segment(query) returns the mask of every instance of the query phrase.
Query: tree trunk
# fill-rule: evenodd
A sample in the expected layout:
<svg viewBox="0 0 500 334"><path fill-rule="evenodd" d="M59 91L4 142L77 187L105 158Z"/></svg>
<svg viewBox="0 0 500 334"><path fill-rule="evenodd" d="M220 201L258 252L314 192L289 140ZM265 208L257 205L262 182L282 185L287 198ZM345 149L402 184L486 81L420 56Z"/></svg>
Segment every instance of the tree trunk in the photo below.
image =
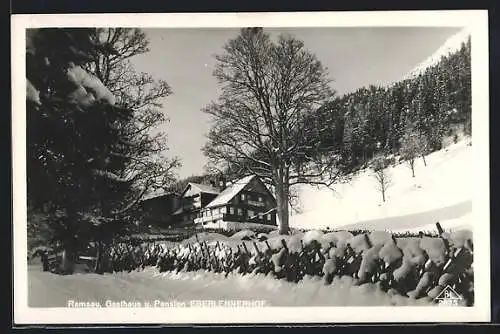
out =
<svg viewBox="0 0 500 334"><path fill-rule="evenodd" d="M412 173L412 177L415 177L414 168L414 160L410 160L410 165Z"/></svg>
<svg viewBox="0 0 500 334"><path fill-rule="evenodd" d="M382 190L382 194L383 202L385 202L385 190Z"/></svg>
<svg viewBox="0 0 500 334"><path fill-rule="evenodd" d="M425 156L426 155L422 154L422 158L424 163L424 166L427 166Z"/></svg>
<svg viewBox="0 0 500 334"><path fill-rule="evenodd" d="M103 274L102 262L103 252L103 245L101 240L99 240L98 243L96 258L96 260L94 268L94 272L99 274Z"/></svg>
<svg viewBox="0 0 500 334"><path fill-rule="evenodd" d="M41 258L43 271L45 272L50 270L49 265L47 254L44 252L42 252L40 256Z"/></svg>
<svg viewBox="0 0 500 334"><path fill-rule="evenodd" d="M276 184L276 189L277 213L279 221L279 234L281 235L288 234L289 230L289 222L288 197L289 187L288 182L279 182L282 184Z"/></svg>
<svg viewBox="0 0 500 334"><path fill-rule="evenodd" d="M74 245L70 243L67 243L64 247L62 255L61 266L60 264L61 273L64 274L72 274L74 273L75 261L75 256Z"/></svg>
<svg viewBox="0 0 500 334"><path fill-rule="evenodd" d="M65 220L66 230L62 236L62 248L63 250L61 262L59 265L60 272L63 274L72 274L74 273L77 242L75 234L75 229L76 215L72 207L69 207Z"/></svg>

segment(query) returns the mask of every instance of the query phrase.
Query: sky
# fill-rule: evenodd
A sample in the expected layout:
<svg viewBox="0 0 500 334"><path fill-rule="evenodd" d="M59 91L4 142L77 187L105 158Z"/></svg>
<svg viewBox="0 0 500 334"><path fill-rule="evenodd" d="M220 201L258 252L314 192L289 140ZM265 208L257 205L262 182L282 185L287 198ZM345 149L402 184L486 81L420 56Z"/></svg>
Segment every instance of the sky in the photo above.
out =
<svg viewBox="0 0 500 334"><path fill-rule="evenodd" d="M215 63L214 54L220 54L225 43L239 34L239 28L156 28L144 30L150 42L150 52L130 59L137 71L150 73L154 78L166 80L174 93L163 100L163 111L170 120L159 129L166 132L168 137L169 155L179 157L184 165L177 171L180 178L202 174L207 161L201 150L206 141L206 135L210 128L210 119L201 110L204 106L217 99L219 92L217 83L212 74ZM316 56L327 68L335 90L341 95L369 85L385 85L399 80L417 65L435 52L445 41L460 29L454 28L409 27L399 28L376 27L378 28L302 28L264 29L273 36L277 36L281 33L287 33L304 41L305 47Z"/></svg>

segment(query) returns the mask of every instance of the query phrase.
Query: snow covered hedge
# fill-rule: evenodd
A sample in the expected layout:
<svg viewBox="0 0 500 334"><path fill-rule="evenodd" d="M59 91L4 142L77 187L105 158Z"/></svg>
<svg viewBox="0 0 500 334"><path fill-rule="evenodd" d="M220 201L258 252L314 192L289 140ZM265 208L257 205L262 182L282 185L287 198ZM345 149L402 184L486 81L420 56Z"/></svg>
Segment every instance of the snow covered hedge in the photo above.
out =
<svg viewBox="0 0 500 334"><path fill-rule="evenodd" d="M390 294L398 294L414 299L434 300L445 289L451 288L459 294L461 304L471 306L474 301L473 270L473 253L472 234L468 231L459 231L451 233L441 232L439 236L397 237L387 232L379 231L356 234L346 231L341 231L325 233L316 229L305 233L297 231L294 235L282 236L272 232L268 234L244 231L229 237L216 233L204 232L178 243L144 243L134 248L124 244L118 244L110 249L106 261L108 271L129 271L156 265L160 271L189 271L206 270L219 273L262 274L296 283L309 276L321 276L325 285L330 285L335 277L352 276L356 285L371 283Z"/></svg>

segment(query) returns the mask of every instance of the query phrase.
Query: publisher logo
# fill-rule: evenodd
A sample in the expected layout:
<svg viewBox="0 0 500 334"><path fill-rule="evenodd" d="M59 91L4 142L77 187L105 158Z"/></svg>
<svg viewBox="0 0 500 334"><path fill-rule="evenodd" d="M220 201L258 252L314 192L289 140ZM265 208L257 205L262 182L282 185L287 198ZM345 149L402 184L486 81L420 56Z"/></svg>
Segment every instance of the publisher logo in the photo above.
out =
<svg viewBox="0 0 500 334"><path fill-rule="evenodd" d="M434 300L438 302L438 304L445 306L459 306L459 302L463 299L452 287L448 285L441 292Z"/></svg>

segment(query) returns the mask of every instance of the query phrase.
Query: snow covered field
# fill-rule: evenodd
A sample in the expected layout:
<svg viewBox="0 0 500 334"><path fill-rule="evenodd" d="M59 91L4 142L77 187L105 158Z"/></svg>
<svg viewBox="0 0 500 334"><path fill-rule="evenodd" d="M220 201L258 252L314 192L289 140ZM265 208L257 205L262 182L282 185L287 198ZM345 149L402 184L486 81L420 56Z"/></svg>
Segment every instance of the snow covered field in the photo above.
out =
<svg viewBox="0 0 500 334"><path fill-rule="evenodd" d="M306 278L297 284L267 276L230 274L227 279L221 274L200 271L175 273L171 272L159 273L157 269L150 268L141 272L106 274L108 275L82 274L60 276L40 271L40 266L30 266L28 281L30 307L61 307L67 305L68 300L99 301L104 304L106 300L119 301L150 300L187 302L191 300L262 300L269 306L278 306L417 305L428 304L428 300L422 298L417 300L384 292L372 283L355 286L351 277L336 277L331 285L324 285L319 277ZM470 228L469 221L471 217L472 159L470 139L465 139L440 151L426 156L427 167L420 158L416 164L416 177L412 179L410 170L405 163L388 168L394 184L388 191L386 203L382 203L369 169L356 174L351 183L338 185L334 194L331 190L312 187L302 187L301 194L304 214L291 216L291 226L311 229L329 227L345 230L364 228L378 230L390 230L394 232L435 230L435 222L440 221L444 229L457 229ZM220 236L220 241L228 242L234 239Z"/></svg>
<svg viewBox="0 0 500 334"><path fill-rule="evenodd" d="M303 212L291 216L289 224L293 227L310 229L327 227L334 228L351 229L364 228L399 232L426 229L435 230L435 222L439 221L445 230L470 227L470 214L472 209L473 169L473 156L470 138L466 138L426 157L427 167L421 158L415 162L415 178L411 178L411 171L406 162L387 168L393 184L386 192L387 201L383 203L371 170L367 169L357 173L349 183L334 185L335 192L329 189L312 186L302 186L299 190Z"/></svg>
<svg viewBox="0 0 500 334"><path fill-rule="evenodd" d="M98 302L105 308L106 301L119 302L148 301L152 302L177 303L177 306L190 306L190 301L233 301L238 300L252 302L257 306L406 306L433 305L425 299L414 300L397 295L387 294L371 283L356 287L352 285L352 278L348 277L336 278L330 286L323 285L320 278L307 278L297 284L260 275L248 275L230 274L227 279L221 274L206 272L174 273L170 272L160 273L155 268L149 268L142 272L120 273L101 276L94 274L76 274L69 276L61 276L39 271L39 267L29 270L29 307L66 307L69 300L84 302Z"/></svg>

